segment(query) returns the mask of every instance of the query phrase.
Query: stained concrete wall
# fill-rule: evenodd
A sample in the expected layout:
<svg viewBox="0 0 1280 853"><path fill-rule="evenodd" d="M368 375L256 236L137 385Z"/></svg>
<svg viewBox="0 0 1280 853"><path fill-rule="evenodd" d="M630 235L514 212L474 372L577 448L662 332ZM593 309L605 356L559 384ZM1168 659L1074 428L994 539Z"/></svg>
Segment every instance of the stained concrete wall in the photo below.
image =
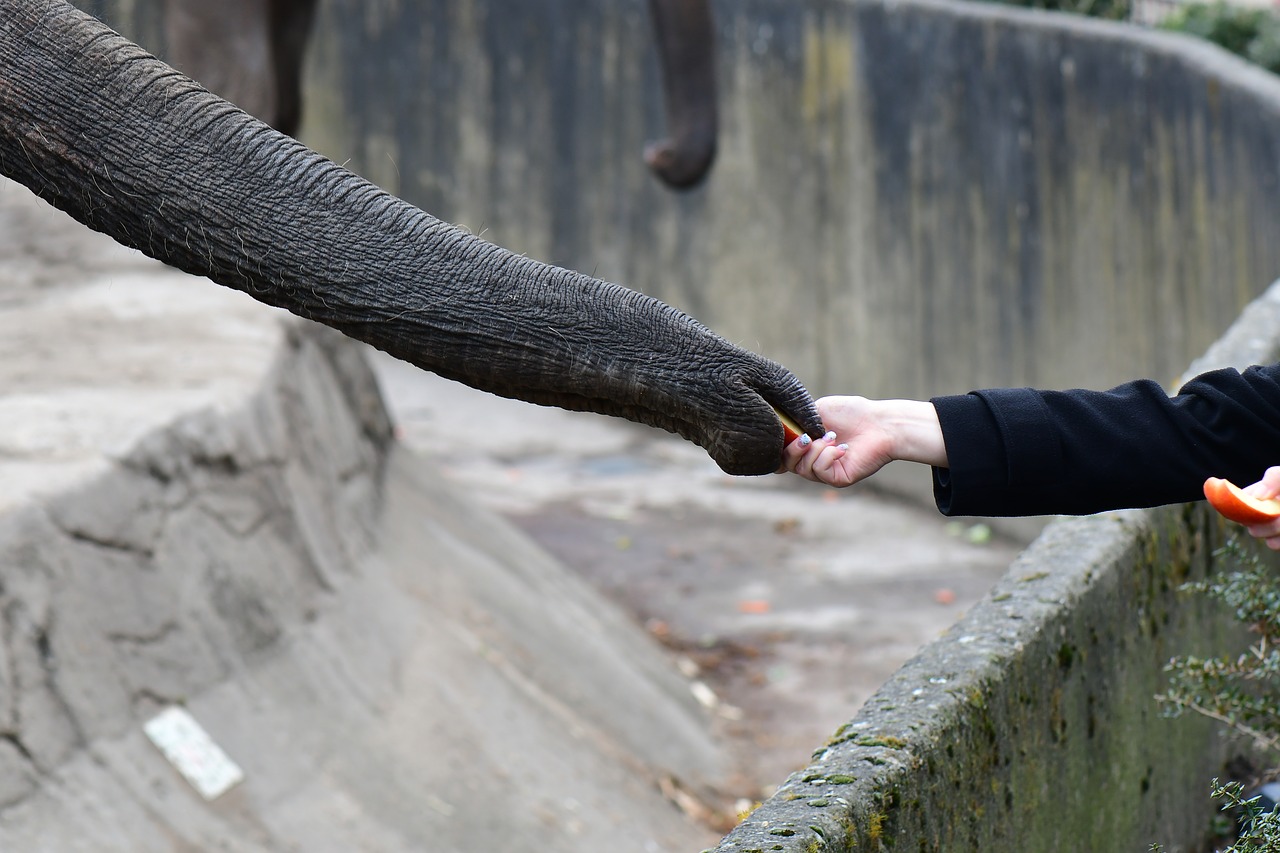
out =
<svg viewBox="0 0 1280 853"><path fill-rule="evenodd" d="M720 0L716 2L722 135L719 158L708 184L686 195L669 192L647 173L639 157L643 143L664 133L655 51L644 0L324 0L310 58L303 141L436 215L539 259L593 272L682 306L730 338L785 362L816 392L918 397L999 385L1104 387L1139 375L1170 381L1280 272L1280 245L1269 234L1279 210L1280 80L1200 41L1126 26L986 4L839 0ZM157 0L81 0L83 4L163 56Z"/></svg>
<svg viewBox="0 0 1280 853"><path fill-rule="evenodd" d="M1207 346L1280 270L1280 247L1269 232L1280 211L1277 177L1280 82L1201 42L1124 26L971 3L726 0L716 3L722 121L720 157L706 186L686 196L669 193L643 170L640 147L663 132L654 48L642 0L419 0L333 0L325 4L312 61L310 116L302 135L316 148L429 210L511 248L624 283L687 309L732 339L780 359L817 391L913 397L993 385L1105 386L1140 375L1168 381Z"/></svg>

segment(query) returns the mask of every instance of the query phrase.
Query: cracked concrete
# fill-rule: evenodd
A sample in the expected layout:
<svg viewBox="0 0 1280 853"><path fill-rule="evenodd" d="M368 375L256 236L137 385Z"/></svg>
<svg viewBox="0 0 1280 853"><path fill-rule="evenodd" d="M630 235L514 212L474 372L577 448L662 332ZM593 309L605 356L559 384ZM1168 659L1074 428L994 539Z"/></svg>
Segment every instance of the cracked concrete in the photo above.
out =
<svg viewBox="0 0 1280 853"><path fill-rule="evenodd" d="M0 625L0 850L45 851L477 851L701 849L716 838L670 803L660 788L705 792L723 770L705 713L672 663L638 625L501 518L472 504L425 463L397 446L364 351L338 335L161 266L86 231L11 183L0 183ZM142 723L171 703L183 705L242 768L246 780L210 803L188 786L143 734Z"/></svg>

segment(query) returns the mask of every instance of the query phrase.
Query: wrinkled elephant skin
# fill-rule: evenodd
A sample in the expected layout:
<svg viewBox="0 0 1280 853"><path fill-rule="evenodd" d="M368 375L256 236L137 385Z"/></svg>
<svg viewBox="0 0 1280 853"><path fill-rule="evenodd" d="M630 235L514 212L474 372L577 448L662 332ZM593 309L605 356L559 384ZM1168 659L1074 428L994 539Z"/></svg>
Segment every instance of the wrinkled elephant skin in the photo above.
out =
<svg viewBox="0 0 1280 853"><path fill-rule="evenodd" d="M163 0L169 62L216 93L287 134L296 135L301 119L301 77L303 58L318 0L227 0L216 4L207 0ZM650 169L672 189L689 189L701 183L709 173L716 153L717 119L714 30L709 0L649 0L665 96L668 138L647 145L643 156Z"/></svg>
<svg viewBox="0 0 1280 853"><path fill-rule="evenodd" d="M762 474L777 470L784 431L771 406L788 414L816 437L822 428L811 398L796 377L779 365L736 346L674 308L630 289L511 253L399 200L212 94L63 0L7 0L0 24L0 170L83 223L166 263L336 328L417 366L490 392L546 405L612 415L666 429L699 444L730 474Z"/></svg>

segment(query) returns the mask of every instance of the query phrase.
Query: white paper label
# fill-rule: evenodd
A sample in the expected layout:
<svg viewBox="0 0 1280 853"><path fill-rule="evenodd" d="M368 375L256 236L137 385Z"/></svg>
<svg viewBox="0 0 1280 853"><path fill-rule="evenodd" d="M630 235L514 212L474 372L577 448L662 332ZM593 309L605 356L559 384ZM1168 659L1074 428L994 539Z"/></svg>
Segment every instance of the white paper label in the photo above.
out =
<svg viewBox="0 0 1280 853"><path fill-rule="evenodd" d="M207 800L213 800L244 779L243 772L210 737L207 733L185 709L174 706L163 711L145 724L144 729L147 736L186 780Z"/></svg>

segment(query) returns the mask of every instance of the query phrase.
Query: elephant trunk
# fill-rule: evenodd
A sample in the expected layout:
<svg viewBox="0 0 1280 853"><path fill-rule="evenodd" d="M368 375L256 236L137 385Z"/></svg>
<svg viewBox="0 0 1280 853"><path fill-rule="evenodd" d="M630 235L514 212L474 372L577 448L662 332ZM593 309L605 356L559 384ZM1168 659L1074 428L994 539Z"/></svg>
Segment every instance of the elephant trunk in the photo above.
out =
<svg viewBox="0 0 1280 853"><path fill-rule="evenodd" d="M0 27L0 170L85 224L167 263L333 327L415 365L492 393L549 405L614 415L669 430L703 446L724 470L739 475L775 471L779 462L783 431L771 407L787 413L817 436L822 428L810 397L797 379L780 365L730 344L685 314L635 291L516 255L428 215L331 162L218 98L62 0L10 0Z"/></svg>
<svg viewBox="0 0 1280 853"><path fill-rule="evenodd" d="M648 167L671 188L689 189L701 183L709 172L716 154L718 121L715 69L715 39L710 0L650 0L650 10L658 49L666 106L668 138L647 144L644 155Z"/></svg>

